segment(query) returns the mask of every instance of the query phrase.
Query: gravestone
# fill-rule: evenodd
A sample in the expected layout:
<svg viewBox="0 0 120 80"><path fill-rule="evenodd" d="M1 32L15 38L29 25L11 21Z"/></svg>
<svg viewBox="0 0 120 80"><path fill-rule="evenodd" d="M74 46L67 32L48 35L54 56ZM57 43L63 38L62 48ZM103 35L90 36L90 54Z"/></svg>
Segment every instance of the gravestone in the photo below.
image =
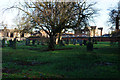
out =
<svg viewBox="0 0 120 80"><path fill-rule="evenodd" d="M41 44L40 43L39 39L38 41L37 39L37 45Z"/></svg>
<svg viewBox="0 0 120 80"><path fill-rule="evenodd" d="M43 41L39 42L42 44L40 45L45 45ZM49 45L49 42L48 43Z"/></svg>
<svg viewBox="0 0 120 80"><path fill-rule="evenodd" d="M66 42L67 45L69 45L69 39L67 39Z"/></svg>
<svg viewBox="0 0 120 80"><path fill-rule="evenodd" d="M59 45L61 46L65 46L65 43L64 45L63 40L60 40Z"/></svg>
<svg viewBox="0 0 120 80"><path fill-rule="evenodd" d="M71 38L70 43L71 44L73 44L73 40Z"/></svg>
<svg viewBox="0 0 120 80"><path fill-rule="evenodd" d="M2 47L5 47L5 38L3 38L2 41Z"/></svg>
<svg viewBox="0 0 120 80"><path fill-rule="evenodd" d="M13 39L9 40L9 47L12 47L12 40Z"/></svg>
<svg viewBox="0 0 120 80"><path fill-rule="evenodd" d="M2 40L0 40L0 47L2 47Z"/></svg>
<svg viewBox="0 0 120 80"><path fill-rule="evenodd" d="M15 37L13 41L12 42L13 47L12 45L13 49L16 49L16 39Z"/></svg>
<svg viewBox="0 0 120 80"><path fill-rule="evenodd" d="M32 45L35 45L35 40L32 40Z"/></svg>
<svg viewBox="0 0 120 80"><path fill-rule="evenodd" d="M118 47L120 50L120 42L118 42Z"/></svg>
<svg viewBox="0 0 120 80"><path fill-rule="evenodd" d="M94 45L95 41L95 40L93 39L92 41Z"/></svg>
<svg viewBox="0 0 120 80"><path fill-rule="evenodd" d="M78 38L77 40L77 44L79 44L80 40Z"/></svg>
<svg viewBox="0 0 120 80"><path fill-rule="evenodd" d="M110 41L110 45L113 46L115 45L115 42L114 41Z"/></svg>
<svg viewBox="0 0 120 80"><path fill-rule="evenodd" d="M76 45L76 39L73 39L73 45Z"/></svg>
<svg viewBox="0 0 120 80"><path fill-rule="evenodd" d="M17 43L17 46L25 46L26 44L26 42L25 41L21 41Z"/></svg>
<svg viewBox="0 0 120 80"><path fill-rule="evenodd" d="M83 40L79 40L79 45L82 46Z"/></svg>
<svg viewBox="0 0 120 80"><path fill-rule="evenodd" d="M84 41L83 39L83 43L85 46L87 41L85 39Z"/></svg>
<svg viewBox="0 0 120 80"><path fill-rule="evenodd" d="M95 40L95 44L97 44L97 40Z"/></svg>
<svg viewBox="0 0 120 80"><path fill-rule="evenodd" d="M5 45L7 45L8 44L6 39L5 41Z"/></svg>
<svg viewBox="0 0 120 80"><path fill-rule="evenodd" d="M91 38L87 39L89 40L87 44L87 51L93 51L93 42L91 42Z"/></svg>
<svg viewBox="0 0 120 80"><path fill-rule="evenodd" d="M30 40L28 39L26 39L26 45L30 45Z"/></svg>

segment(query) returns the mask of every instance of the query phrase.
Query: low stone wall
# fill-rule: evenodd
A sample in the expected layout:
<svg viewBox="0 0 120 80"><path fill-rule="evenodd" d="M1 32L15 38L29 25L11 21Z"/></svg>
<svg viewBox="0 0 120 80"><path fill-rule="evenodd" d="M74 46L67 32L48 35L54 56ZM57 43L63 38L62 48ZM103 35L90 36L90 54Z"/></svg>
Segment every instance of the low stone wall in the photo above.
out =
<svg viewBox="0 0 120 80"><path fill-rule="evenodd" d="M120 37L91 37L92 41L94 39L95 40L104 42L107 41L120 42ZM90 38L88 37L65 37L61 39L65 40L68 39L70 40L73 39L79 40L77 39L82 40L88 40Z"/></svg>

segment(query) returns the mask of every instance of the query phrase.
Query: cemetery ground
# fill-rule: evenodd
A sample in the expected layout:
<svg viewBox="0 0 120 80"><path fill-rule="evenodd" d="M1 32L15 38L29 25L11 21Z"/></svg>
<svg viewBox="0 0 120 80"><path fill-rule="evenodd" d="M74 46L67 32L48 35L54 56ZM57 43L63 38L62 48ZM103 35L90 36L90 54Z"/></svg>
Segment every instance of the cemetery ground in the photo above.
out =
<svg viewBox="0 0 120 80"><path fill-rule="evenodd" d="M116 44L115 44L111 46L109 42L98 42L98 44L94 44L94 50L89 52L86 50L86 46L85 45L81 46L77 44L78 45L74 45L70 44L65 46L56 46L56 50L54 51L47 51L45 50L47 46L43 45L29 46L17 46L16 50L8 47L2 48L2 61L3 73L2 71L3 78L119 78L120 71L120 67L119 66L120 60L119 49Z"/></svg>

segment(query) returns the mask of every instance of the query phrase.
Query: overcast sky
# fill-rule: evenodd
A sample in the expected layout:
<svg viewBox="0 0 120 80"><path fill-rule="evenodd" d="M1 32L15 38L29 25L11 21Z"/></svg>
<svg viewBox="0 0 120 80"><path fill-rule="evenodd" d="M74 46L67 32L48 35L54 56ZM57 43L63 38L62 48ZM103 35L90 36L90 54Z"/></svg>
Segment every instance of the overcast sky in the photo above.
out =
<svg viewBox="0 0 120 80"><path fill-rule="evenodd" d="M98 2L95 7L96 8L100 9L99 14L99 16L95 18L95 23L90 23L91 26L103 27L103 33L108 33L108 29L109 27L106 22L108 20L109 16L108 15L110 10L109 9L116 7L117 7L118 3L119 0L88 0L88 1L92 2L90 1L94 2ZM14 24L13 20L15 17L16 16L17 16L15 11L5 12L3 16L2 13L2 9L5 8L9 7L9 6L13 5L14 2L19 0L1 0L0 3L0 22L3 21L7 24L8 24L8 28L13 28L12 24L13 25ZM2 27L3 26L0 26L0 30Z"/></svg>

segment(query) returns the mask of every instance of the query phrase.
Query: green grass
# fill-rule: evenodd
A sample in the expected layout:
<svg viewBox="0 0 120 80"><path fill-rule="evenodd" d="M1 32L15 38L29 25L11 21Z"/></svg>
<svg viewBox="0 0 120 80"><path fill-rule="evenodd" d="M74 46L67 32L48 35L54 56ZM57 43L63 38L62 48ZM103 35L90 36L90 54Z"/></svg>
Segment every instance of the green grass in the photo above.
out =
<svg viewBox="0 0 120 80"><path fill-rule="evenodd" d="M74 49L65 50L47 51L41 51L46 48L48 47L46 46L40 46L42 45L36 46L20 46L16 48L18 49L14 49L7 47L2 49L2 53L3 57L2 56L3 65L2 63L4 71L3 72L3 78L45 78L49 77L50 78L119 78L120 70L119 66L118 68L120 62L119 55L119 50L117 46L118 45L111 46L109 42L99 42L98 44L94 44L94 51L90 52L87 52L86 50L86 46L72 45L72 44L61 47L60 46L56 46L57 49L62 48L62 49L67 48L72 48ZM34 50L28 50L32 48ZM106 64L109 63L111 64Z"/></svg>

